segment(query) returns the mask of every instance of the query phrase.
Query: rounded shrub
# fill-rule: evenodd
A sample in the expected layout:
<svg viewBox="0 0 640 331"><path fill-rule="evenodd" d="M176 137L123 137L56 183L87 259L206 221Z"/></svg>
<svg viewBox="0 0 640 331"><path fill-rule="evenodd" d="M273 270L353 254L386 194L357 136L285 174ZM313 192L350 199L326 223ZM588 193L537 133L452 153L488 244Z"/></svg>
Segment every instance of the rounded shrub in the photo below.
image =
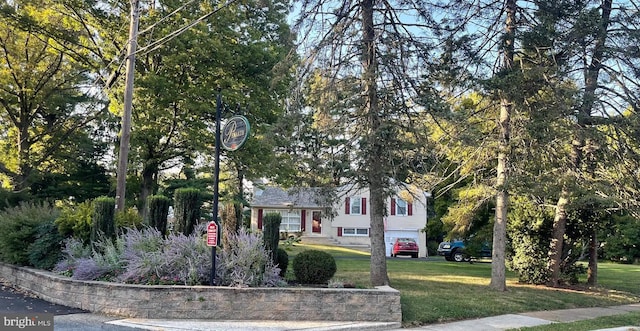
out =
<svg viewBox="0 0 640 331"><path fill-rule="evenodd" d="M316 250L308 250L300 253L294 258L292 267L297 281L303 284L327 284L329 280L333 277L337 269L335 259L329 254L325 252Z"/></svg>
<svg viewBox="0 0 640 331"><path fill-rule="evenodd" d="M285 250L281 248L277 248L276 255L276 264L280 269L280 273L278 274L282 277L284 277L288 268L289 258L288 254Z"/></svg>

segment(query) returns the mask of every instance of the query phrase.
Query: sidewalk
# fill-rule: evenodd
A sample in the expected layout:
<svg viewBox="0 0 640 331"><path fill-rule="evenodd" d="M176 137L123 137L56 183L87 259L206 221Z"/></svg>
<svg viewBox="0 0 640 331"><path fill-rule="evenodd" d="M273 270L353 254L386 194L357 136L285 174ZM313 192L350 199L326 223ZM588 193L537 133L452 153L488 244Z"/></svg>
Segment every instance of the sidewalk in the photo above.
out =
<svg viewBox="0 0 640 331"><path fill-rule="evenodd" d="M201 331L208 330L229 331L252 330L279 331L291 331L295 330L316 331L361 330L378 330L382 331L395 330L444 331L491 331L512 329L556 323L564 323L615 315L631 312L640 312L640 304L633 304L629 305L595 308L583 308L549 311L544 311L516 314L510 314L470 320L439 324L428 325L420 327L403 329L396 323L355 322L289 321L226 321L164 320L131 319L115 320L107 323L111 324L148 330L185 331ZM633 331L640 331L640 325L618 328L608 330Z"/></svg>

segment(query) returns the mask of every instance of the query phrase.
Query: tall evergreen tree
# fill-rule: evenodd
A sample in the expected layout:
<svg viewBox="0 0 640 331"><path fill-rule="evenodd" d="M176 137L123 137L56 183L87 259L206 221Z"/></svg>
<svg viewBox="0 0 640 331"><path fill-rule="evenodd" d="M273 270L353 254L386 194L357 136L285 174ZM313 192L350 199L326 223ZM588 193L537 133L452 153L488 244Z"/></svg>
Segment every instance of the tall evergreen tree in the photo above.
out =
<svg viewBox="0 0 640 331"><path fill-rule="evenodd" d="M326 138L336 138L340 141L327 142L323 145L332 148L336 153L333 159L350 166L350 171L336 169L342 184L348 183L359 188L368 188L370 195L371 266L370 277L373 285L384 285L389 283L386 266L383 219L387 212L386 201L394 184L406 179L407 169L414 165L414 160L421 159L419 146L424 142L425 131L419 119L426 110L415 106L420 69L429 59L430 42L419 28L429 24L423 5L420 1L402 1L382 2L370 0L338 2L337 1L301 1L296 26L307 61L299 71L309 90L305 91L304 113L312 115L317 126L324 119L323 127L333 126L342 130L335 135L329 134ZM338 183L333 177L329 185Z"/></svg>

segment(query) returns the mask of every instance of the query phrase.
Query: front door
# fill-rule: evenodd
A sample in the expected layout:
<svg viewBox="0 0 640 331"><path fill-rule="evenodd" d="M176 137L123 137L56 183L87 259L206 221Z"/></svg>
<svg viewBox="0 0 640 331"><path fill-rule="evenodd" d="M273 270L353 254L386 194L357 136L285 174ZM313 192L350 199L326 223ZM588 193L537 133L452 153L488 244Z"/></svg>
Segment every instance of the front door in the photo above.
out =
<svg viewBox="0 0 640 331"><path fill-rule="evenodd" d="M312 216L312 233L321 233L321 212L319 211L313 211Z"/></svg>

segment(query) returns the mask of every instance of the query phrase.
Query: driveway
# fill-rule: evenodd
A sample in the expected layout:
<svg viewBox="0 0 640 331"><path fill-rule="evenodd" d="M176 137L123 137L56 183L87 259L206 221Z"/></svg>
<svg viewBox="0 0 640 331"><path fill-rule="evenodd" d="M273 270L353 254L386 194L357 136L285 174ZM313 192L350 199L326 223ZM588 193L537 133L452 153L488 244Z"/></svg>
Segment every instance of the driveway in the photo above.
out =
<svg viewBox="0 0 640 331"><path fill-rule="evenodd" d="M136 328L107 324L105 323L113 320L122 319L118 318L94 314L83 310L55 304L37 298L24 291L9 286L0 278L0 317L15 313L49 313L54 315L54 330L67 331L95 331L99 330L108 331L129 331L136 330Z"/></svg>

